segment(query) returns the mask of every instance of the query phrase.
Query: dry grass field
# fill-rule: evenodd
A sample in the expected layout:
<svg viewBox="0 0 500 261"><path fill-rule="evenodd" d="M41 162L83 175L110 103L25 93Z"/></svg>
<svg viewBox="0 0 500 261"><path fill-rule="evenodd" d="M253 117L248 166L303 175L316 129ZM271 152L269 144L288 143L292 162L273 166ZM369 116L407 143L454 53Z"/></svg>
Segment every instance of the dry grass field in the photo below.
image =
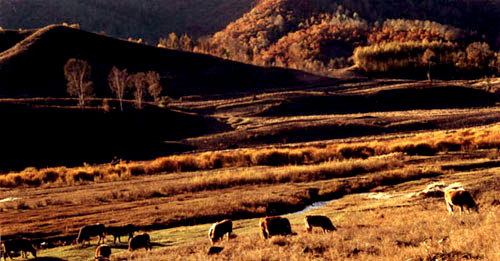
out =
<svg viewBox="0 0 500 261"><path fill-rule="evenodd" d="M123 225L132 223L151 235L154 251L139 250L129 254L125 243L113 245L111 235L106 238L113 250L112 260L420 260L499 260L500 249L499 226L500 202L500 109L496 105L496 93L482 90L478 82L439 82L431 88L421 81L386 81L348 82L339 86L227 97L218 97L197 101L177 101L170 104L171 108L214 118L233 127L229 131L184 139L178 142L197 147L196 151L144 161L120 161L113 164L90 164L74 167L29 168L0 175L0 224L2 240L20 236L30 238L39 247L38 256L50 260L92 260L97 238L92 241L93 245L84 247L72 245L80 227L87 224ZM460 181L479 203L479 213L448 215L443 196L423 196L418 193L434 182L454 183ZM259 235L258 218L267 215L283 215L290 219L295 235L264 240ZM211 223L225 218L233 218L235 238L216 244L225 248L217 255L206 255L210 245L207 235ZM324 235L317 229L306 234L303 217L311 214L328 215L338 230ZM410 105L412 93L440 94L444 91L459 91L445 98L430 99L426 106ZM321 109L344 97L357 103L336 104L338 111ZM461 95L466 95L458 105L448 100ZM375 110L370 106L382 103L382 110ZM410 90L408 97L399 94L406 89ZM50 247L42 249L41 242L47 242Z"/></svg>

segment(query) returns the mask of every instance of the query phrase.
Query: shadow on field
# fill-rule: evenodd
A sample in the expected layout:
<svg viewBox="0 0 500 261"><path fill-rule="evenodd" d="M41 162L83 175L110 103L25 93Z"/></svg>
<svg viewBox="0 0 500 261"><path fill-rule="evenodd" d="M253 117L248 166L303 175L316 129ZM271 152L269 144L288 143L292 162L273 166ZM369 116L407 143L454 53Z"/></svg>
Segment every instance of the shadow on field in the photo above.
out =
<svg viewBox="0 0 500 261"><path fill-rule="evenodd" d="M171 243L175 243L172 241L168 241L167 244L157 243L151 242L151 245L154 247L163 247L171 245ZM119 245L110 245L111 248L116 249L123 249L127 250L128 248L128 244L123 244Z"/></svg>
<svg viewBox="0 0 500 261"><path fill-rule="evenodd" d="M110 245L109 244L110 248L117 249L123 249L127 250L128 248L128 244L123 244L125 245Z"/></svg>
<svg viewBox="0 0 500 261"><path fill-rule="evenodd" d="M498 101L496 95L483 90L476 89L459 86L434 86L436 87L414 88L403 88L383 90L370 94L342 95L313 95L288 98L286 102L270 108L266 111L257 114L257 116L284 116L307 115L342 114L405 110L424 109L465 108L492 106Z"/></svg>
<svg viewBox="0 0 500 261"><path fill-rule="evenodd" d="M39 258L28 259L30 260L45 261L65 261L67 260L55 257L37 257Z"/></svg>
<svg viewBox="0 0 500 261"><path fill-rule="evenodd" d="M162 247L169 246L169 244L165 244L159 243L151 243L151 246L156 247ZM170 244L170 242L172 243L174 242L170 241L169 242Z"/></svg>

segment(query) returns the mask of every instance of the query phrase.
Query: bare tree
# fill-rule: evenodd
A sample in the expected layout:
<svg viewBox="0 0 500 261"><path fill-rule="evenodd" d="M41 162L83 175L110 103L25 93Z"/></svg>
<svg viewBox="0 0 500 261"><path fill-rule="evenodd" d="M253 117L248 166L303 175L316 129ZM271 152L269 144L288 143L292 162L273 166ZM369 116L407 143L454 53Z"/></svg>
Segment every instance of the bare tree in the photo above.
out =
<svg viewBox="0 0 500 261"><path fill-rule="evenodd" d="M121 112L122 110L123 112L123 99L127 85L127 80L128 76L127 69L120 70L116 67L114 65L108 76L108 80L111 90L116 96L119 99Z"/></svg>
<svg viewBox="0 0 500 261"><path fill-rule="evenodd" d="M160 83L160 74L154 71L149 71L146 75L146 79L149 86L148 89L149 94L154 98L155 103L158 103L160 95L162 91L162 87Z"/></svg>
<svg viewBox="0 0 500 261"><path fill-rule="evenodd" d="M146 88L147 84L146 75L144 72L140 72L129 76L127 81L129 86L133 88L134 88L134 95L136 102L136 106L138 109L142 109L142 104L144 97L146 94Z"/></svg>
<svg viewBox="0 0 500 261"><path fill-rule="evenodd" d="M67 91L69 95L74 96L78 96L79 100L78 105L81 106L85 105L85 99L93 94L93 87L92 89L93 82L89 80L91 71L91 66L86 61L73 58L70 58L64 67L64 71L65 77L68 81L67 86Z"/></svg>
<svg viewBox="0 0 500 261"><path fill-rule="evenodd" d="M435 52L430 49L425 49L427 50L423 53L422 58L423 63L427 64L428 65L427 78L431 85L432 85L431 68L433 65L437 63L437 58Z"/></svg>

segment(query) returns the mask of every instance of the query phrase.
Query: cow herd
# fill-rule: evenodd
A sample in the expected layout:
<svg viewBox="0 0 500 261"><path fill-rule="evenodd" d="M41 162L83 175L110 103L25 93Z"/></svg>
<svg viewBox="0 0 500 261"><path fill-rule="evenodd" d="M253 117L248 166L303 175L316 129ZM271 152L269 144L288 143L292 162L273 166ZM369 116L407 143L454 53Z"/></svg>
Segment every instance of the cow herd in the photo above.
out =
<svg viewBox="0 0 500 261"><path fill-rule="evenodd" d="M94 237L98 237L97 247L95 253L95 260L108 260L111 255L111 247L104 244L106 235L112 235L114 244L116 244L116 238L121 243L121 236L128 236L128 250L132 251L143 248L151 250L152 246L150 240L150 236L146 233L134 236L134 234L138 229L134 225L130 224L123 226L106 226L102 224L96 224L92 225L87 225L80 228L78 235L73 244L80 244L84 247L87 241L90 245L90 239ZM20 255L24 258L27 258L29 252L35 258L37 258L36 250L30 240L24 239L11 239L13 240L3 241L1 246L2 248L2 255L5 261L8 258L12 259Z"/></svg>
<svg viewBox="0 0 500 261"><path fill-rule="evenodd" d="M112 235L114 244L116 244L116 239L121 242L120 236L128 236L128 250L132 251L143 248L150 251L152 247L149 234L145 233L134 236L134 234L138 229L134 225L130 224L123 226L107 226L100 224L83 226L79 231L78 235L75 242L84 246L86 241L90 243L90 238L94 237L98 237L97 247L95 254L95 260L108 260L111 254L111 249L108 245L100 244L105 242L105 235ZM454 206L459 207L461 215L465 208L468 214L472 210L478 212L478 206L472 197L470 192L465 190L462 186L457 183L444 188L444 196L447 208L450 215L454 213L453 210ZM261 235L265 240L276 235L293 235L289 219L279 216L260 218L259 225ZM13 240L3 241L1 245L4 260L11 259L20 255L27 258L29 252L33 257L37 257L36 250L33 246L32 242L26 239L11 239ZM233 231L233 223L229 218L213 224L208 231L208 236L212 246L218 241L226 237L228 241ZM318 227L325 233L337 230L328 217L320 215L307 215L304 219L305 228L306 232L311 232L314 227ZM223 248L211 247L219 251ZM214 250L210 249L209 254Z"/></svg>
<svg viewBox="0 0 500 261"><path fill-rule="evenodd" d="M143 248L151 250L152 247L149 234L145 233L139 235L133 236L137 229L134 225L130 224L123 226L105 226L102 224L96 224L94 225L87 225L82 227L79 231L76 241L76 243L80 244L85 245L85 241L89 241L93 237L98 237L98 246L95 253L95 260L108 260L111 254L111 249L108 245L101 244L101 239L104 244L105 235L112 235L114 244L116 244L116 238L121 243L121 236L128 236L128 250L133 251L138 249Z"/></svg>
<svg viewBox="0 0 500 261"><path fill-rule="evenodd" d="M272 216L270 217L265 217L260 219L259 225L261 236L265 239L271 238L272 236L279 235L284 236L297 234L292 232L290 221L286 218L279 216ZM208 235L210 241L212 245L226 236L228 241L232 231L232 220L226 219L212 225L209 230ZM322 229L324 233L337 230L328 217L320 215L307 215L304 219L305 227L307 232L311 232L314 226Z"/></svg>

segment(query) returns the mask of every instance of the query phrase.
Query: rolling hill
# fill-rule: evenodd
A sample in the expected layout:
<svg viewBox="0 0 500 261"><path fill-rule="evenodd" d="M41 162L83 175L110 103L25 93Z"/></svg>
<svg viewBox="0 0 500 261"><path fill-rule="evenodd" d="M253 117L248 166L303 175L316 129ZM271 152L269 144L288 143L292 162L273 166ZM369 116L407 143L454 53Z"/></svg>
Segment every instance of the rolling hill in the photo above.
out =
<svg viewBox="0 0 500 261"><path fill-rule="evenodd" d="M188 150L193 148L174 142L186 138L199 136L230 129L228 125L209 117L174 111L151 104L142 110L133 110L131 102L122 114L113 109L108 113L102 108L102 98L108 98L113 107L115 102L108 85L108 74L112 66L127 69L129 73L152 70L160 73L164 88L163 94L172 97L191 95L228 95L243 92L257 93L270 89L286 88L332 82L336 80L287 69L259 67L225 60L207 55L160 48L88 32L61 25L51 25L35 31L4 31L0 36L4 40L1 48L7 49L0 53L0 99L0 112L8 116L4 117L4 126L11 126L3 134L4 151L1 155L6 161L0 165L0 170L23 168L27 166L44 166L107 162L116 156L128 159L147 159L162 155ZM63 68L69 58L78 58L88 61L92 67L92 78L96 98L84 108L75 107L76 101L68 98ZM180 124L172 128L173 121Z"/></svg>
<svg viewBox="0 0 500 261"><path fill-rule="evenodd" d="M125 101L124 111L120 113L118 102L110 100L110 110L103 109L101 99L94 99L84 108L77 108L75 99L40 98L30 99L0 99L0 112L3 116L3 123L5 127L0 138L2 144L0 172L16 169L23 169L27 167L68 166L109 162L114 158L143 160L193 149L192 147L175 142L183 138L198 136L232 129L231 127L212 118L163 108L148 104L141 110L134 109L132 102ZM179 123L173 128L173 123Z"/></svg>
<svg viewBox="0 0 500 261"><path fill-rule="evenodd" d="M275 68L264 68L225 60L206 55L159 48L118 39L58 25L50 25L33 33L9 49L0 54L0 96L7 97L67 97L63 68L65 63L71 58L76 58L88 61L92 67L92 78L97 97L111 96L107 81L107 76L112 66L116 66L121 69L126 68L129 73L154 70L160 73L165 91L164 95L176 97L184 95L226 93L251 90L256 91L268 88L277 88L307 85L329 81L329 79L312 75L297 71Z"/></svg>

